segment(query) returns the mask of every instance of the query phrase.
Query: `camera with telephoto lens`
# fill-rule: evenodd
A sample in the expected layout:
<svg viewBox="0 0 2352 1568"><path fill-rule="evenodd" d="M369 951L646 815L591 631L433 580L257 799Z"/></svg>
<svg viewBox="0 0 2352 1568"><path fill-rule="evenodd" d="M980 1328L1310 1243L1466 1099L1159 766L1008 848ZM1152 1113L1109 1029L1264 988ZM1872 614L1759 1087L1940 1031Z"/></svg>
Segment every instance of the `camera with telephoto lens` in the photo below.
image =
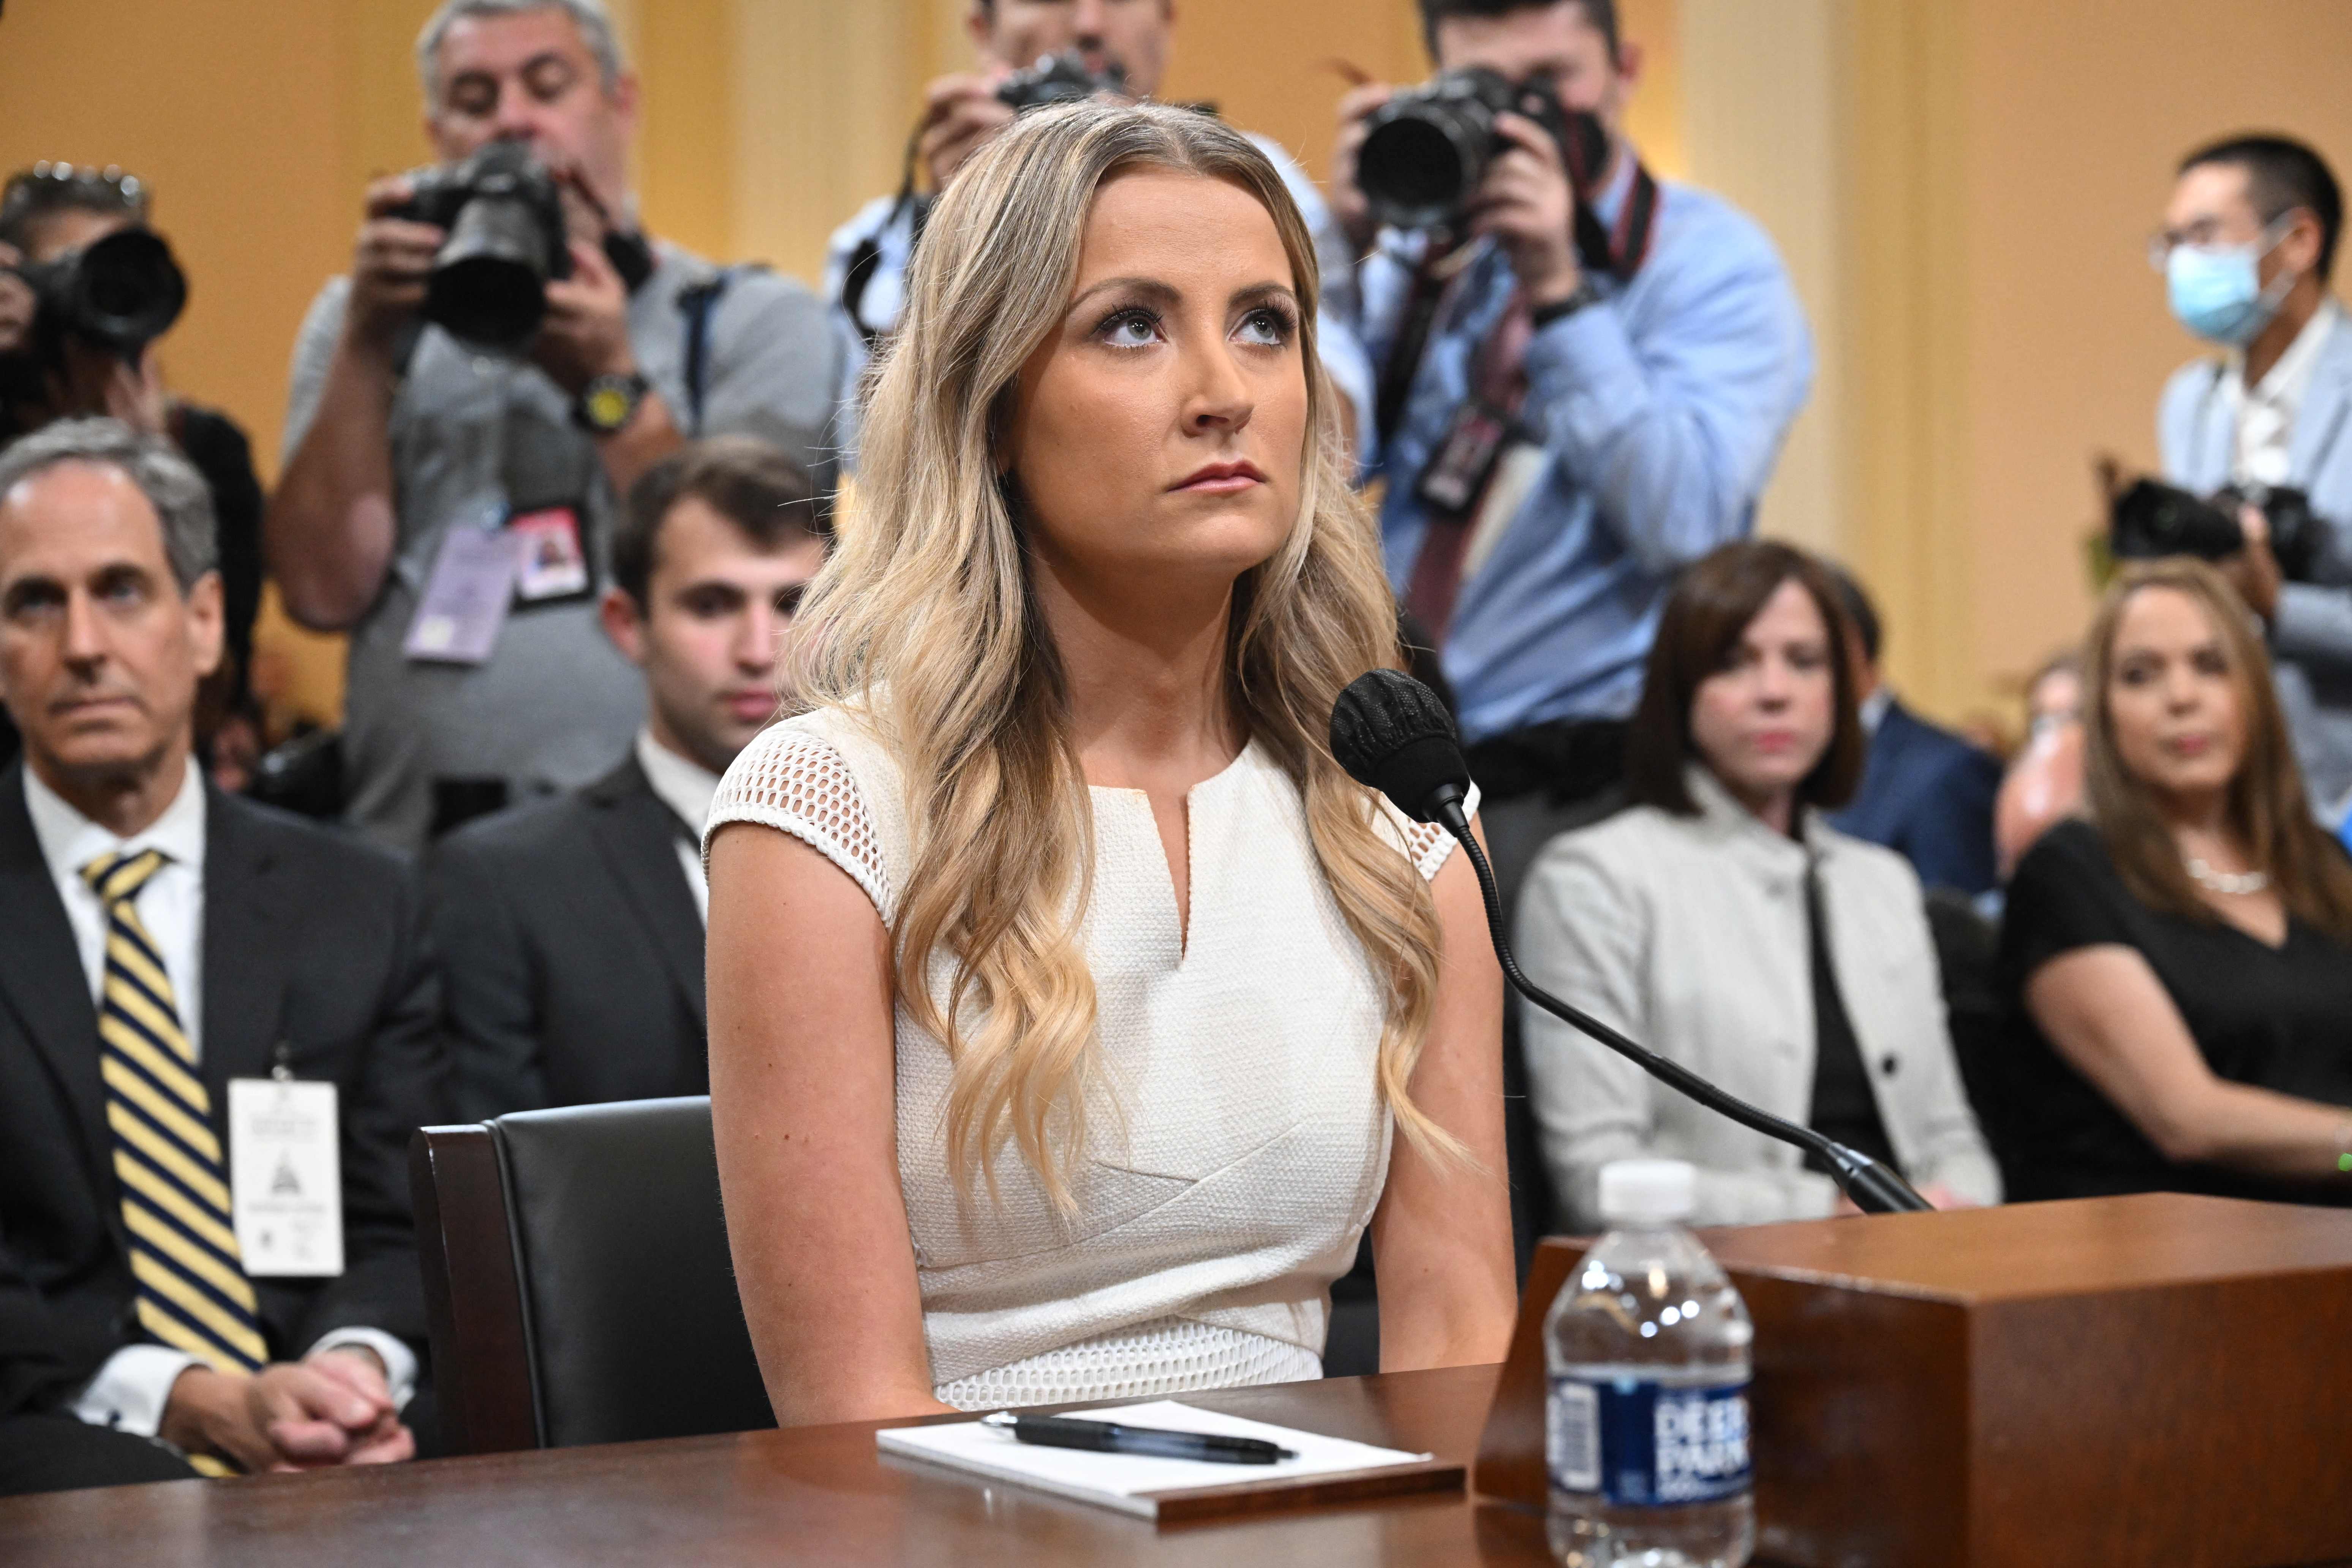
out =
<svg viewBox="0 0 2352 1568"><path fill-rule="evenodd" d="M454 165L411 172L412 198L391 216L446 229L428 278L423 317L466 342L503 350L520 349L536 332L545 314L545 286L550 280L568 278L572 271L563 205L557 180L520 141L499 141Z"/></svg>
<svg viewBox="0 0 2352 1568"><path fill-rule="evenodd" d="M1041 58L1034 66L1007 77L995 88L996 98L1017 111L1086 100L1103 94L1122 95L1127 90L1125 68L1113 61L1099 75L1087 68L1082 56L1076 50Z"/></svg>
<svg viewBox="0 0 2352 1568"><path fill-rule="evenodd" d="M1370 115L1357 160L1357 184L1378 223L1403 229L1455 228L1496 156L1513 144L1495 128L1503 112L1515 112L1543 126L1559 143L1571 179L1580 186L1607 163L1608 133L1592 113L1565 109L1549 75L1538 74L1518 84L1485 67L1444 72L1423 85L1397 93Z"/></svg>
<svg viewBox="0 0 2352 1568"><path fill-rule="evenodd" d="M2118 559L2149 559L2189 554L2210 561L2231 557L2245 547L2246 538L2238 516L2241 506L2254 506L2268 522L2270 547L2283 575L2291 581L2311 582L2320 530L2305 491L2287 487L2247 483L2227 487L2210 499L2143 477L2116 495L2111 508L2110 548Z"/></svg>
<svg viewBox="0 0 2352 1568"><path fill-rule="evenodd" d="M186 280L163 237L142 226L116 230L84 247L41 262L24 262L12 268L32 291L36 304L31 342L39 357L53 361L56 343L68 335L128 360L135 360L147 344L168 331L181 314L187 298Z"/></svg>

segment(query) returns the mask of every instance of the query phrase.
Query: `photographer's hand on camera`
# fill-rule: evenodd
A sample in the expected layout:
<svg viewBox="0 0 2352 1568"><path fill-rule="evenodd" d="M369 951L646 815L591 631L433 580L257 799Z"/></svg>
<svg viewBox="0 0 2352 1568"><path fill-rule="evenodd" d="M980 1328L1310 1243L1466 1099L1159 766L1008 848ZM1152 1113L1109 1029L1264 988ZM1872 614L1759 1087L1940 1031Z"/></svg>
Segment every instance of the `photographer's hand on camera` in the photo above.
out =
<svg viewBox="0 0 2352 1568"><path fill-rule="evenodd" d="M434 258L447 235L444 229L394 216L414 195L404 175L373 181L366 194L366 214L355 244L345 331L348 343L389 365L394 344L422 307Z"/></svg>
<svg viewBox="0 0 2352 1568"><path fill-rule="evenodd" d="M2245 539L2244 548L2215 563L2251 608L2267 622L2275 616L2284 575L2270 544L2269 520L2259 507L2247 502L2239 506L2238 520Z"/></svg>
<svg viewBox="0 0 2352 1568"><path fill-rule="evenodd" d="M1583 278L1572 235L1576 201L1558 144L1547 130L1517 113L1497 115L1495 129L1514 144L1494 159L1470 212L1469 233L1492 237L1505 252L1532 308L1562 302L1574 294Z"/></svg>
<svg viewBox="0 0 2352 1568"><path fill-rule="evenodd" d="M62 365L48 377L50 403L61 416L110 416L147 436L168 435L169 400L154 353L145 352L135 363L102 348L68 337L62 344Z"/></svg>
<svg viewBox="0 0 2352 1568"><path fill-rule="evenodd" d="M1370 251L1380 227L1357 181L1358 157L1368 134L1368 119L1394 95L1395 89L1385 83L1370 82L1353 87L1340 100L1338 109L1339 131L1332 153L1329 199L1331 212L1360 260Z"/></svg>
<svg viewBox="0 0 2352 1568"><path fill-rule="evenodd" d="M577 399L598 378L635 376L640 369L628 332L626 287L600 247L574 237L570 247L573 270L570 279L550 280L544 289L548 310L530 350L533 361L565 392ZM684 438L658 394L647 390L620 428L595 435L598 456L615 493L624 495L646 469L683 444Z"/></svg>
<svg viewBox="0 0 2352 1568"><path fill-rule="evenodd" d="M444 229L391 216L415 195L406 176L375 180L366 191L364 217L356 240L343 321L310 428L291 454L264 514L264 551L289 612L298 623L316 630L342 631L356 623L379 593L393 558L395 531L388 425L397 382L394 356L399 337L422 308L433 260L446 237Z"/></svg>
<svg viewBox="0 0 2352 1568"><path fill-rule="evenodd" d="M551 279L545 286L546 313L530 350L531 358L562 389L575 396L600 374L629 375L638 369L628 334L626 288L599 247L574 237L569 246L573 271L569 279Z"/></svg>
<svg viewBox="0 0 2352 1568"><path fill-rule="evenodd" d="M937 79L927 88L925 112L917 144L917 156L934 191L942 189L954 174L983 143L1013 122L1016 111L996 96L996 78L963 72Z"/></svg>

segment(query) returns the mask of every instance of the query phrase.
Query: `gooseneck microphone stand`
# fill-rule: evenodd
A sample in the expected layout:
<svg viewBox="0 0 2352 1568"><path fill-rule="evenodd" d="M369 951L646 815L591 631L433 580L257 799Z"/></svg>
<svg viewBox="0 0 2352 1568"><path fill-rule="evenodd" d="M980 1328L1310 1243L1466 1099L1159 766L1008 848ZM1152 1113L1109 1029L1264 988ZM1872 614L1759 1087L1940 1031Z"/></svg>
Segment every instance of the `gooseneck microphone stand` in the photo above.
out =
<svg viewBox="0 0 2352 1568"><path fill-rule="evenodd" d="M1649 1075L1745 1127L1821 1156L1835 1181L1859 1208L1874 1213L1927 1211L1933 1207L1888 1166L1816 1131L1757 1108L1532 984L1520 968L1507 939L1505 916L1492 868L1471 828L1465 805L1471 780L1451 715L1433 692L1401 671L1381 668L1358 678L1336 700L1330 725L1331 753L1352 778L1381 794L1413 821L1443 825L1461 845L1479 879L1491 941L1507 979L1524 998L1639 1066Z"/></svg>
<svg viewBox="0 0 2352 1568"><path fill-rule="evenodd" d="M1646 1072L1699 1103L1754 1131L1819 1154L1828 1164L1834 1180L1861 1210L1874 1213L1928 1211L1934 1206L1886 1165L1812 1129L1772 1114L1748 1103L1670 1059L1651 1051L1599 1019L1552 995L1526 977L1504 935L1505 924L1496 878L1470 825L1461 787L1447 782L1432 794L1439 822L1452 833L1467 855L1480 883L1492 943L1507 979L1522 996L1643 1068Z"/></svg>

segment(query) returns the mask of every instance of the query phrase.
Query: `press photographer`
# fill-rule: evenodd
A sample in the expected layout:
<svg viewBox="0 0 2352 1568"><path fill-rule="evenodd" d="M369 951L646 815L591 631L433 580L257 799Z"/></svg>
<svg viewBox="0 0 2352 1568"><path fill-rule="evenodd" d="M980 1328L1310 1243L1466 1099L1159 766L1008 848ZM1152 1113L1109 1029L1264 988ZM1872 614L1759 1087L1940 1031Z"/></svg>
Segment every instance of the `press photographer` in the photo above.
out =
<svg viewBox="0 0 2352 1568"><path fill-rule="evenodd" d="M1779 257L1759 226L1717 196L1652 176L1624 133L1624 113L1642 74L1639 46L1620 37L1612 0L1422 0L1422 16L1439 76L1416 89L1368 85L1344 98L1333 164L1334 210L1360 251L1361 332L1377 367L1383 538L1392 585L1433 638L1454 685L1506 897L1538 845L1584 816L1620 776L1625 730L1662 602L1678 568L1744 532L1812 374L1810 334Z"/></svg>
<svg viewBox="0 0 2352 1568"><path fill-rule="evenodd" d="M214 742L224 725L245 726L244 750L258 741L258 721L248 690L252 633L260 598L262 494L245 431L225 414L176 396L166 386L154 346L176 324L190 289L166 240L149 226L152 192L143 181L121 170L45 162L11 175L0 195L0 445L62 418L105 415L173 443L207 481L216 519L228 658L216 678L207 683L200 731Z"/></svg>
<svg viewBox="0 0 2352 1568"><path fill-rule="evenodd" d="M927 87L925 110L909 143L906 175L899 192L870 202L830 238L824 284L826 297L850 346L841 384L842 405L854 414L858 382L872 346L897 323L908 263L933 196L976 150L1010 124L1021 110L1098 93L1152 99L1161 84L1172 47L1174 0L971 0L964 22L977 56L974 70L940 77ZM1327 303L1318 334L1324 368L1359 412L1359 451L1368 447L1371 373L1348 320L1353 310L1330 308L1352 295L1351 251L1314 182L1275 142L1254 135L1251 140L1273 162L1316 236Z"/></svg>
<svg viewBox="0 0 2352 1568"><path fill-rule="evenodd" d="M290 613L308 626L351 631L343 761L352 821L403 848L513 797L588 784L628 744L643 717L643 683L595 624L617 494L692 434L734 433L772 440L829 486L832 409L840 354L817 300L802 287L757 268L722 268L644 233L627 174L639 91L598 0L446 0L416 46L436 166L371 185L350 276L331 280L310 312L295 353L283 477L268 515L266 542Z"/></svg>
<svg viewBox="0 0 2352 1568"><path fill-rule="evenodd" d="M2141 510L2157 527L2176 531L2180 552L2211 557L2267 625L2277 687L2315 805L2334 821L2352 797L2352 334L2328 286L2343 218L2340 187L2326 163L2308 146L2279 136L2242 136L2205 146L2183 160L2150 258L2166 278L2169 306L2179 323L2222 351L2183 367L2166 384L2158 411L2164 476L2188 496L2146 498ZM2132 521L2118 510L2118 553L2133 553ZM2219 495L2220 505L2199 507L2198 499Z"/></svg>

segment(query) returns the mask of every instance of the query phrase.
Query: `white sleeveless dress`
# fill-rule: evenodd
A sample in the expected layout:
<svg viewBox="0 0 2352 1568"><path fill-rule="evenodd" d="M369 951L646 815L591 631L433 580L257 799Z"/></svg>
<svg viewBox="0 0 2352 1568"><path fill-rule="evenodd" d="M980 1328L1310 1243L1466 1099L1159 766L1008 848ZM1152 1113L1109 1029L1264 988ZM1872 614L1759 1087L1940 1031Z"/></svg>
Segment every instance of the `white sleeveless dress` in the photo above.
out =
<svg viewBox="0 0 2352 1568"><path fill-rule="evenodd" d="M1097 990L1105 1099L1089 1106L1089 1145L1074 1175L1075 1216L1056 1213L1016 1149L998 1152L999 1198L959 1203L944 1154L950 1062L942 1045L899 1009L895 1028L898 1156L937 1397L963 1409L1148 1395L1319 1377L1331 1282L1349 1268L1385 1182L1391 1126L1373 1074L1382 1014L1372 972L1314 861L1300 794L1255 742L1229 767L1190 792L1191 939L1181 930L1166 858L1143 792L1093 788L1096 868L1081 936ZM853 878L893 931L912 851L901 771L854 715L823 710L782 722L755 739L725 774L704 834L740 821L802 838ZM1382 831L1431 878L1453 847L1450 837L1382 807ZM938 958L930 983L943 997L950 963Z"/></svg>

